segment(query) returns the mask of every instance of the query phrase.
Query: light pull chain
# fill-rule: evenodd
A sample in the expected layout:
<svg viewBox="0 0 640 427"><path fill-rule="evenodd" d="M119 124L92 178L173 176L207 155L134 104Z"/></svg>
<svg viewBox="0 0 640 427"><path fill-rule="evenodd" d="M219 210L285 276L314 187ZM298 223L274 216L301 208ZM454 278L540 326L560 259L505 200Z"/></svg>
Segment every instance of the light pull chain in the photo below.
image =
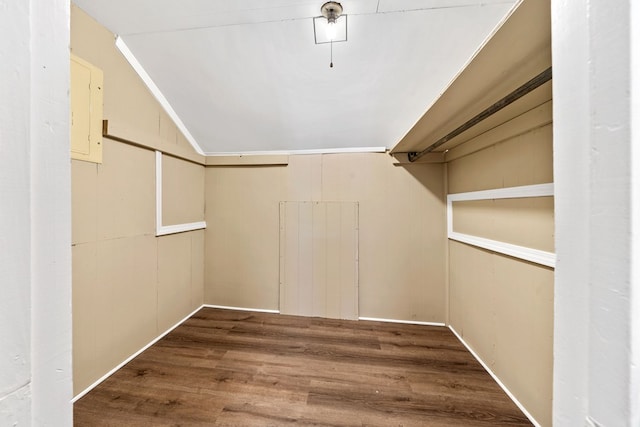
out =
<svg viewBox="0 0 640 427"><path fill-rule="evenodd" d="M331 40L330 43L330 68L333 68L332 51L333 40Z"/></svg>

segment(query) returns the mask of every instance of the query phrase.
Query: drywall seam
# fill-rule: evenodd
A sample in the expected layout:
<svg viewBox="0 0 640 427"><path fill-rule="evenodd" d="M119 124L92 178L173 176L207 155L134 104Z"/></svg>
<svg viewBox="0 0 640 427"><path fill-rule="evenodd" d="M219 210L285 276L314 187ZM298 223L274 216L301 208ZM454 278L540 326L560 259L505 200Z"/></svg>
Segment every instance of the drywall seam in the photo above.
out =
<svg viewBox="0 0 640 427"><path fill-rule="evenodd" d="M190 231L198 230L206 228L206 222L204 221L171 225L162 225L162 205L163 201L162 196L163 192L162 183L162 152L156 150L156 165L155 169L156 181L156 237Z"/></svg>
<svg viewBox="0 0 640 427"><path fill-rule="evenodd" d="M142 348L127 358L102 377L89 386L84 390L72 398L71 403L74 403L92 390L136 357L160 340L195 314L205 306L201 305L196 309L174 325L169 328Z"/></svg>
<svg viewBox="0 0 640 427"><path fill-rule="evenodd" d="M360 253L360 209L359 202L355 202L355 228L354 232L355 246L355 272L354 270L356 293L354 302L355 304L355 312L358 316L360 312L360 259L359 261ZM341 303L342 305L342 298Z"/></svg>
<svg viewBox="0 0 640 427"><path fill-rule="evenodd" d="M191 145L198 154L203 155L205 154L195 139L188 130L178 115L159 89L120 36L116 36L115 45L120 51L159 103Z"/></svg>
<svg viewBox="0 0 640 427"><path fill-rule="evenodd" d="M535 249L457 232L453 232L453 202L462 201L488 200L499 199L520 198L543 197L554 196L554 183L541 184L495 189L451 194L447 195L447 235L449 239L457 241L520 259L550 267L555 268L556 257L555 253Z"/></svg>
<svg viewBox="0 0 640 427"><path fill-rule="evenodd" d="M208 308L231 310L246 311L253 312L268 313L275 314L280 314L279 310L252 308L239 307L227 306L215 305L205 304L201 307Z"/></svg>
<svg viewBox="0 0 640 427"><path fill-rule="evenodd" d="M532 423L535 427L541 427L541 424L536 421L535 419L519 401L501 381L493 371L489 367L475 352L472 348L457 332L453 327L454 326L448 325L449 328L458 339L474 357L491 376L496 382L516 405Z"/></svg>
<svg viewBox="0 0 640 427"><path fill-rule="evenodd" d="M358 320L365 321L373 321L390 323L407 324L413 325L430 326L438 326L442 327L447 325L444 324L446 323L436 322L413 321L392 319L380 318L363 317L359 317Z"/></svg>

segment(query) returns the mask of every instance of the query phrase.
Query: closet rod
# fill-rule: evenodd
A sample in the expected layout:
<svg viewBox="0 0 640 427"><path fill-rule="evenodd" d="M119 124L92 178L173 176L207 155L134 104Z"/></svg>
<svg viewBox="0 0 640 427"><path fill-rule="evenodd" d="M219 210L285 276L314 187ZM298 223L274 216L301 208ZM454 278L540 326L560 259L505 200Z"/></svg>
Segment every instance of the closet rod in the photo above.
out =
<svg viewBox="0 0 640 427"><path fill-rule="evenodd" d="M484 120L525 95L552 79L552 68L550 67L487 108L483 111L460 126L435 142L420 152L408 152L408 161L414 162L426 154L431 152L438 147Z"/></svg>

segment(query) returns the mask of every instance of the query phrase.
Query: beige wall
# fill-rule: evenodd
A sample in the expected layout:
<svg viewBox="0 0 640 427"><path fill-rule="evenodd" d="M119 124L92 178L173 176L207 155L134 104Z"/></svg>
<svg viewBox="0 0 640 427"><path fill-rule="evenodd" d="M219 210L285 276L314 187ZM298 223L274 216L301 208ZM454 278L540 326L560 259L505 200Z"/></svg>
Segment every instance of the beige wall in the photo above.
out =
<svg viewBox="0 0 640 427"><path fill-rule="evenodd" d="M445 261L446 249L443 165L420 165L394 166L392 157L386 154L361 154L301 155L290 157L288 166L243 167L208 167L206 171L206 217L205 302L209 304L277 310L279 301L279 201L342 201L359 203L359 315L365 317L437 322L445 322Z"/></svg>
<svg viewBox="0 0 640 427"><path fill-rule="evenodd" d="M449 318L450 324L534 417L541 425L551 425L551 416L553 357L553 269L513 258L454 241L449 241ZM504 124L500 133L512 136L485 148L451 161L448 165L448 193L456 193L553 182L552 167L552 124L539 125L540 120L523 123L521 118L514 121L519 128L509 129L514 123ZM456 231L553 252L553 197L538 198L454 203L453 221ZM542 122L551 122L551 109L549 104L543 109L549 117ZM469 150L475 144L473 140L463 145Z"/></svg>
<svg viewBox="0 0 640 427"><path fill-rule="evenodd" d="M452 217L453 231L465 234L550 252L554 252L554 197L532 197L524 198L481 200L453 202Z"/></svg>
<svg viewBox="0 0 640 427"><path fill-rule="evenodd" d="M204 166L163 154L162 159L162 180L163 184L162 205L163 226L204 221L204 178L205 170Z"/></svg>
<svg viewBox="0 0 640 427"><path fill-rule="evenodd" d="M279 309L279 201L357 202L359 214L359 316L435 323L448 321L522 403L544 426L550 423L552 366L553 270L458 243L446 241L444 165L429 164L396 166L387 154L292 155L287 165L259 166L200 166L164 155L163 170L165 225L206 219L208 229L155 238L155 160L153 151L105 139L103 165L72 161L73 241L74 393L78 393L203 303L274 310ZM158 149L200 160L115 47L114 36L77 8L72 6L72 51L104 71L104 114L112 134ZM476 138L484 149L473 151L474 140L450 151L460 156L448 164L446 179L449 193L552 182L552 126L533 124L527 129L525 115L518 118L518 130L491 131ZM553 203L546 197L539 200L460 203L453 219L460 231L552 251ZM550 104L537 109L536 117L545 114L551 115ZM488 144L486 139L493 135L510 135ZM449 289L447 294L447 257Z"/></svg>
<svg viewBox="0 0 640 427"><path fill-rule="evenodd" d="M155 151L103 139L103 164L72 160L73 350L74 394L79 393L202 304L204 273L204 230L155 238ZM114 46L114 36L76 7L72 7L71 26L71 43L73 52L104 70L104 112L112 127L125 132L125 136L155 148L194 156L193 150L179 133ZM196 193L188 192L178 195L176 189L169 184L165 198L168 202L164 212L170 221L201 220L204 215L204 167L171 158L165 171L167 177L180 176L176 183L195 189ZM170 204L184 202L180 210Z"/></svg>

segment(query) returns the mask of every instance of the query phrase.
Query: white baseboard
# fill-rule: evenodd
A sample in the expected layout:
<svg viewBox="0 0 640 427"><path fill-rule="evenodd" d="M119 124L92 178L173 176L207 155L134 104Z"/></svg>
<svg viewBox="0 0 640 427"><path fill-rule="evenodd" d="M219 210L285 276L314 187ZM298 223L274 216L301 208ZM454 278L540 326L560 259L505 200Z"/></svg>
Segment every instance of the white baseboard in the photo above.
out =
<svg viewBox="0 0 640 427"><path fill-rule="evenodd" d="M445 323L434 322L412 321L391 319L379 318L363 317L359 317L358 320L369 321L374 321L392 323L405 324L409 324L427 326L445 326Z"/></svg>
<svg viewBox="0 0 640 427"><path fill-rule="evenodd" d="M459 340L490 375L516 405L532 423L535 427L541 427L541 424L536 421L535 419L518 400L510 391L501 381L489 367L475 352L465 341L450 324L449 328Z"/></svg>
<svg viewBox="0 0 640 427"><path fill-rule="evenodd" d="M136 357L161 339L196 313L204 306L200 306L188 315L154 339L142 348L130 356L84 390L72 398L71 403L74 403L88 393L97 386L124 366Z"/></svg>
<svg viewBox="0 0 640 427"><path fill-rule="evenodd" d="M245 311L254 312L269 313L276 314L280 314L280 310L261 309L255 308L235 307L231 306L227 306L215 305L205 304L201 307L208 308L231 310Z"/></svg>

